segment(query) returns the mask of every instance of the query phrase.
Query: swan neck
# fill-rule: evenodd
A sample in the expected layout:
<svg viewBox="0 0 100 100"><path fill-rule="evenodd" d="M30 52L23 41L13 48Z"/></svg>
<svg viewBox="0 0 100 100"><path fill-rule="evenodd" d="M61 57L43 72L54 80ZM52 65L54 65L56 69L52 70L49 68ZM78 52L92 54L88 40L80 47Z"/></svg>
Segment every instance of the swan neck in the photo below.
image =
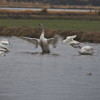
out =
<svg viewBox="0 0 100 100"><path fill-rule="evenodd" d="M42 25L42 34L40 34L44 36L44 27Z"/></svg>

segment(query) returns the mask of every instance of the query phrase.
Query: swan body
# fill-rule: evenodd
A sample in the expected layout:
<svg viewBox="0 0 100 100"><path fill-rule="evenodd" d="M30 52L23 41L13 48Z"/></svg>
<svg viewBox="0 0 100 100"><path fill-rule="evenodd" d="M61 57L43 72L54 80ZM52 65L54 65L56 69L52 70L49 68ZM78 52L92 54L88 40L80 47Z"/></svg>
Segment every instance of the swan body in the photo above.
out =
<svg viewBox="0 0 100 100"><path fill-rule="evenodd" d="M60 35L56 35L52 38L47 39L47 38L44 37L44 29L42 24L38 24L41 26L42 30L42 32L39 39L35 38L23 37L20 38L30 41L28 42L30 42L34 43L36 48L37 48L39 44L42 50L42 53L50 53L50 50L49 45L52 44L54 48L58 45L58 42L59 44L62 40L62 37L58 36Z"/></svg>
<svg viewBox="0 0 100 100"><path fill-rule="evenodd" d="M80 45L73 45L74 48L79 48L78 52L83 55L92 55L93 53L97 51L97 50L90 46L85 46L81 47Z"/></svg>
<svg viewBox="0 0 100 100"><path fill-rule="evenodd" d="M92 47L90 46L85 46L78 49L80 50L78 52L81 54L86 55L90 55L94 53L95 52L97 51Z"/></svg>
<svg viewBox="0 0 100 100"><path fill-rule="evenodd" d="M2 44L6 44L7 45L11 43L6 39L3 39L0 41Z"/></svg>
<svg viewBox="0 0 100 100"><path fill-rule="evenodd" d="M80 43L77 41L73 39L77 36L75 35L71 36L67 36L65 40L62 41L62 44L66 44L73 45L78 45Z"/></svg>

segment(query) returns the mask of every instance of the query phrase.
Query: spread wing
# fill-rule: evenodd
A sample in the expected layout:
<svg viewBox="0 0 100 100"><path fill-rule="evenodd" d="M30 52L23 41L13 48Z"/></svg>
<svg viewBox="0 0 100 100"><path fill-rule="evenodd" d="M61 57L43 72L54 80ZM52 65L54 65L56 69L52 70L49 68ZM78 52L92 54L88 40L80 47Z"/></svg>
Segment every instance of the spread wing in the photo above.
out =
<svg viewBox="0 0 100 100"><path fill-rule="evenodd" d="M33 45L34 43L36 48L37 48L39 43L39 39L35 38L25 37L21 36L20 38L28 41L29 42L33 43Z"/></svg>
<svg viewBox="0 0 100 100"><path fill-rule="evenodd" d="M67 36L66 39L67 41L71 41L77 36L75 35L71 36Z"/></svg>
<svg viewBox="0 0 100 100"><path fill-rule="evenodd" d="M77 36L75 35L71 36L68 37L71 37L73 39Z"/></svg>
<svg viewBox="0 0 100 100"><path fill-rule="evenodd" d="M47 39L48 44L52 44L55 49L56 47L63 39L60 35L56 35L52 38Z"/></svg>

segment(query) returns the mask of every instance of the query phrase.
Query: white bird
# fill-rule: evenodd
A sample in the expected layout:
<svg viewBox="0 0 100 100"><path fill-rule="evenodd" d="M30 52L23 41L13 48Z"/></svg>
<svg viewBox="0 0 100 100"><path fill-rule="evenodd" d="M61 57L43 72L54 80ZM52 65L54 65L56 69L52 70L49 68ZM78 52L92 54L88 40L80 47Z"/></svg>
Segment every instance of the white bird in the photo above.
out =
<svg viewBox="0 0 100 100"><path fill-rule="evenodd" d="M41 26L42 30L42 32L39 39L35 38L23 37L21 37L21 38L29 41L35 44L37 48L39 44L42 50L42 53L50 53L49 45L52 44L54 48L58 45L58 42L59 44L62 40L62 37L58 35L56 35L52 38L47 39L47 38L44 37L44 29L42 24L38 24Z"/></svg>
<svg viewBox="0 0 100 100"><path fill-rule="evenodd" d="M68 45L66 44L71 45L78 45L80 43L77 41L73 39L77 36L75 35L71 36L67 36L65 40L62 41L62 44L65 44Z"/></svg>
<svg viewBox="0 0 100 100"><path fill-rule="evenodd" d="M78 45L78 46L73 45L74 48L80 47L79 48L78 52L83 55L91 55L95 52L97 51L97 50L90 46L84 46L82 47Z"/></svg>
<svg viewBox="0 0 100 100"><path fill-rule="evenodd" d="M0 51L8 52L9 50L6 46L1 43L0 44Z"/></svg>
<svg viewBox="0 0 100 100"><path fill-rule="evenodd" d="M5 52L4 51L0 51L0 56L5 56Z"/></svg>
<svg viewBox="0 0 100 100"><path fill-rule="evenodd" d="M11 43L6 39L3 39L0 41L2 44L6 44L7 45Z"/></svg>

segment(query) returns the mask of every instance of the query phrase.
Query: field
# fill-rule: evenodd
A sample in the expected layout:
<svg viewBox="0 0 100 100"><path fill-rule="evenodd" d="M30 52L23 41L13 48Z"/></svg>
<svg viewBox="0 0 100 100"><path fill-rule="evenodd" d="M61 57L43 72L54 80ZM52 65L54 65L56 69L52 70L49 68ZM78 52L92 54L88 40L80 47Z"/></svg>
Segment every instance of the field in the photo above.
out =
<svg viewBox="0 0 100 100"><path fill-rule="evenodd" d="M63 36L65 39L68 36L73 35L77 35L76 41L77 40L81 42L91 42L100 43L100 21L86 21L82 20L84 21L70 20L38 20L26 19L20 20L22 19L0 19L0 36L23 36L39 38L39 37L41 33L41 27L39 25L40 23L44 25L45 33L45 37L50 38L48 37L53 37L55 33L56 34L59 34Z"/></svg>
<svg viewBox="0 0 100 100"><path fill-rule="evenodd" d="M19 27L26 26L32 28L40 28L39 24L41 24L39 23L43 24L45 29L61 30L65 31L63 30L81 31L86 31L93 32L97 32L99 31L100 33L100 21L86 21L82 20L84 21L70 20L38 20L26 19L20 20L22 19L0 19L0 26L15 27Z"/></svg>

